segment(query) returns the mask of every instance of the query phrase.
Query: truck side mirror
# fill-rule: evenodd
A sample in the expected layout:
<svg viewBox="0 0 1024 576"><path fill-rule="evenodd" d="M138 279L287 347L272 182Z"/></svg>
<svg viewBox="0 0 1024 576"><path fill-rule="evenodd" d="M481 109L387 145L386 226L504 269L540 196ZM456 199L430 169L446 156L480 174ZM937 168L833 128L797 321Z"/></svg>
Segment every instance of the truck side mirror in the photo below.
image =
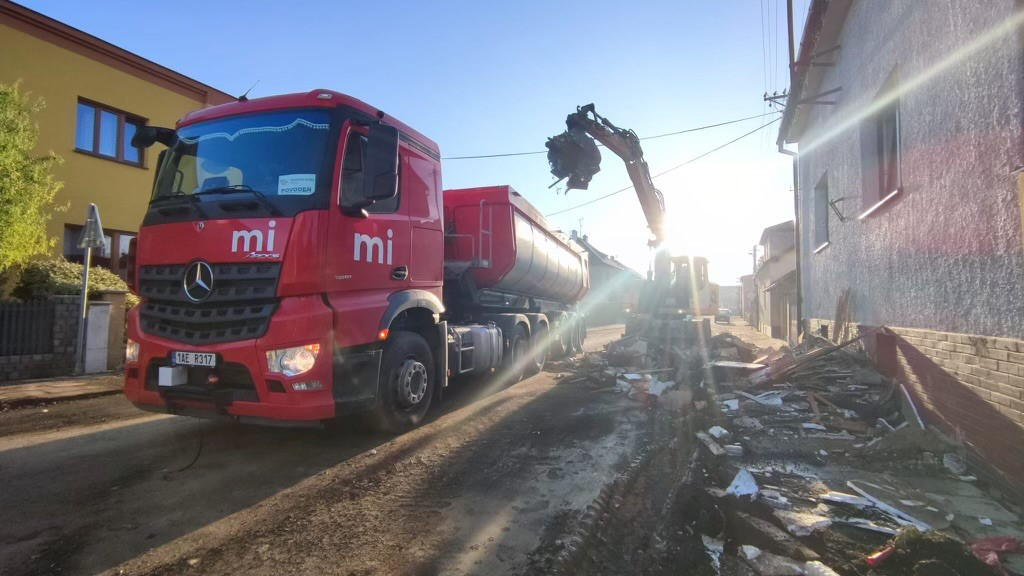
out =
<svg viewBox="0 0 1024 576"><path fill-rule="evenodd" d="M159 142L170 148L178 138L175 129L150 126L142 126L137 129L131 140L131 146L139 148L146 148L151 147L154 143Z"/></svg>
<svg viewBox="0 0 1024 576"><path fill-rule="evenodd" d="M366 159L363 171L363 197L368 200L378 201L392 198L397 194L398 174L398 143L399 139L398 130L392 126L377 123L370 126L368 132Z"/></svg>

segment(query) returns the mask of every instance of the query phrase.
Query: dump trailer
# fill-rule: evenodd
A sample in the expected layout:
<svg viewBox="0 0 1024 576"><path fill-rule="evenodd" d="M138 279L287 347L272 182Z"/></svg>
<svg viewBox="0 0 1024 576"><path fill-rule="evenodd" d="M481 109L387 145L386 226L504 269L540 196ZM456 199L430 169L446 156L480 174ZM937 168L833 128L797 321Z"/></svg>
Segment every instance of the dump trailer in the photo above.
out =
<svg viewBox="0 0 1024 576"><path fill-rule="evenodd" d="M587 254L567 237L552 230L541 214L509 186L442 191L439 148L432 140L374 107L332 90L315 91L234 102L189 113L172 128L143 127L131 143L140 148L161 144L151 200L139 233L129 249L129 282L142 301L129 312L124 391L130 401L147 410L252 423L313 426L348 414L367 413L377 427L399 433L418 425L454 377L491 374L509 383L542 369L547 357L580 350L587 330L578 303L590 287Z"/></svg>

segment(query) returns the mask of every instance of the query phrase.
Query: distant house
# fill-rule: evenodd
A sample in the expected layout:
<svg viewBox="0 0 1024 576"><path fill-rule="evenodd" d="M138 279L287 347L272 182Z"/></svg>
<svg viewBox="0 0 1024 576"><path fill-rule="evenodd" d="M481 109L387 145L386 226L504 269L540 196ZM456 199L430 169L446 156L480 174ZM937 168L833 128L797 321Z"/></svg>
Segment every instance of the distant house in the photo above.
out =
<svg viewBox="0 0 1024 576"><path fill-rule="evenodd" d="M733 315L740 315L742 295L742 286L720 286L719 291L719 303L720 307L729 309Z"/></svg>
<svg viewBox="0 0 1024 576"><path fill-rule="evenodd" d="M965 436L970 460L981 474L1024 495L1024 237L1022 233L1024 142L1024 37L1021 33L1021 3L1015 0L976 0L964 2L812 0L797 57L778 143L797 153L797 191L802 317L808 331L835 336L837 317L849 317L853 335L877 327L887 328L867 335L866 346L887 373L906 384L926 422Z"/></svg>
<svg viewBox="0 0 1024 576"><path fill-rule="evenodd" d="M794 227L794 221L787 221L764 229L759 243L763 248L764 256L754 275L757 295L757 305L756 324L759 330L765 334L795 344L798 330L796 282L796 261Z"/></svg>
<svg viewBox="0 0 1024 576"><path fill-rule="evenodd" d="M740 277L742 294L741 305L739 315L751 326L757 326L757 292L753 274Z"/></svg>
<svg viewBox="0 0 1024 576"><path fill-rule="evenodd" d="M595 326L619 323L625 321L627 310L636 308L644 278L638 273L592 245L586 235L581 236L574 230L571 237L589 253L590 288L581 305L586 312L588 325Z"/></svg>

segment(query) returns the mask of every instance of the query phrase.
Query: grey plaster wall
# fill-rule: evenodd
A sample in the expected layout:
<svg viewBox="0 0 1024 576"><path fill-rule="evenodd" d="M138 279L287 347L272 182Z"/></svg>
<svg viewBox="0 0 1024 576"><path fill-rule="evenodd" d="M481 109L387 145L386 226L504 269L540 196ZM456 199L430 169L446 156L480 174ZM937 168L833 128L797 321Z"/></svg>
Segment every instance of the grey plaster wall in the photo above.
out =
<svg viewBox="0 0 1024 576"><path fill-rule="evenodd" d="M961 59L920 86L903 93L900 100L903 192L880 210L859 222L856 217L867 208L861 198L860 130L856 125L824 140L845 119L870 105L894 69L903 88L948 56L1008 19L1018 7L1015 0L856 0L851 7L839 41L843 45L819 90L842 87L838 106L813 106L807 131L800 136L799 189L803 318L833 318L840 290L851 288L856 322L872 325L885 325L1018 338L1024 337L1024 299L1021 217L1015 168L1022 165L1024 98L1021 31L1000 36L966 59ZM844 224L830 213L830 246L814 255L814 187L827 172L831 199L848 198L837 204L848 219Z"/></svg>

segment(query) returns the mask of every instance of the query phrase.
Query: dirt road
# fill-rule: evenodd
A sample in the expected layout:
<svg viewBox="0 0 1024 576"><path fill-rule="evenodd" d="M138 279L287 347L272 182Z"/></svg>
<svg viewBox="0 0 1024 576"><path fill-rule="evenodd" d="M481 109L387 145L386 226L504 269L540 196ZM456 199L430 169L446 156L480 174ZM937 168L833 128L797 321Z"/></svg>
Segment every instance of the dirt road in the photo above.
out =
<svg viewBox="0 0 1024 576"><path fill-rule="evenodd" d="M0 564L8 574L89 574L114 568L113 573L217 574L340 573L348 574L515 573L523 572L547 525L589 504L607 479L626 464L645 416L643 407L618 396L560 384L555 374L545 372L511 387L493 391L484 383L457 387L426 426L398 438L370 434L352 427L318 431L257 428L140 413L118 396L0 415L0 511ZM621 327L591 329L586 348L597 349L620 335Z"/></svg>

